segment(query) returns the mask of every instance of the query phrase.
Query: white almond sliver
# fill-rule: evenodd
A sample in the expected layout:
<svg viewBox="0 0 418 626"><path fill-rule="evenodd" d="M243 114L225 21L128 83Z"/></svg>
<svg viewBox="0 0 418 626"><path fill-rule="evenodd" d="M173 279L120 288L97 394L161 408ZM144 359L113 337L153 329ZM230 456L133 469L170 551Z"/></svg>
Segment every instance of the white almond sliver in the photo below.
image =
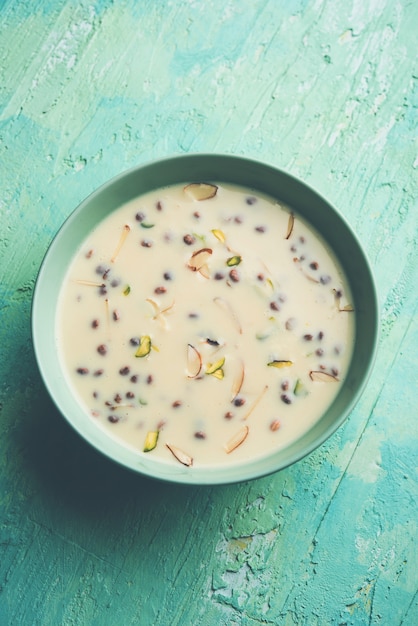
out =
<svg viewBox="0 0 418 626"><path fill-rule="evenodd" d="M193 463L193 458L188 455L184 452L175 446L166 443L166 446L177 460L184 465L190 467Z"/></svg>
<svg viewBox="0 0 418 626"><path fill-rule="evenodd" d="M184 187L185 193L194 200L201 201L212 198L216 195L218 188L217 186L212 184L206 183L190 183Z"/></svg>
<svg viewBox="0 0 418 626"><path fill-rule="evenodd" d="M225 448L226 453L229 454L244 442L247 437L249 433L249 426L245 425L226 443Z"/></svg>

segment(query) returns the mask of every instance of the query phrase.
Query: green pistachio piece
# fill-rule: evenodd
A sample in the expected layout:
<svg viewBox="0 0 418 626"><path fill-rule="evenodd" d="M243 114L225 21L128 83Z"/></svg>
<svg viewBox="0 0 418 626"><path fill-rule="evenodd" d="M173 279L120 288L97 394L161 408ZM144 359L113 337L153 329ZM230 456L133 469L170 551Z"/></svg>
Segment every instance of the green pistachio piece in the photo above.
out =
<svg viewBox="0 0 418 626"><path fill-rule="evenodd" d="M218 229L212 229L211 231L214 236L222 243L225 243L226 238L225 235L222 230Z"/></svg>
<svg viewBox="0 0 418 626"><path fill-rule="evenodd" d="M235 255L229 258L228 258L226 262L227 266L231 267L239 265L242 261L242 257L239 255Z"/></svg>
<svg viewBox="0 0 418 626"><path fill-rule="evenodd" d="M269 367L282 368L288 367L294 364L292 363L294 362L287 360L275 360L271 361L267 364Z"/></svg>
<svg viewBox="0 0 418 626"><path fill-rule="evenodd" d="M220 380L224 379L224 373L223 366L225 362L225 356L220 359L211 365L211 363L207 364L206 370L205 373L209 375L211 375Z"/></svg>
<svg viewBox="0 0 418 626"><path fill-rule="evenodd" d="M140 337L140 343L135 353L135 357L140 357L141 358L147 356L150 352L152 345L150 336L146 335Z"/></svg>
<svg viewBox="0 0 418 626"><path fill-rule="evenodd" d="M159 431L158 430L156 431L149 431L146 436L143 450L144 452L148 452L152 450L156 447L158 440L159 435Z"/></svg>
<svg viewBox="0 0 418 626"><path fill-rule="evenodd" d="M295 396L302 397L307 396L308 392L304 384L301 379L297 379L296 384L295 382L294 392Z"/></svg>

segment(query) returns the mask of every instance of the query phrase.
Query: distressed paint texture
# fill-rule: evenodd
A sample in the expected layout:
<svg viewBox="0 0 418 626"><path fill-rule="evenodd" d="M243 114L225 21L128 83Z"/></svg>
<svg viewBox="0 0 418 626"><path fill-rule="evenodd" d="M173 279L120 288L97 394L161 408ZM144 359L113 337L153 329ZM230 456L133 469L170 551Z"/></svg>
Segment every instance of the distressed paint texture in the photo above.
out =
<svg viewBox="0 0 418 626"><path fill-rule="evenodd" d="M240 0L154 0L34 0L29 3L5 0L0 3L0 135L1 175L0 298L0 623L4 625L59 626L169 625L412 626L418 623L417 490L417 246L418 148L417 139L418 73L416 49L417 3L401 0ZM30 334L30 303L37 270L48 245L61 223L83 198L111 176L152 158L193 151L231 152L265 160L303 178L335 203L360 237L374 269L381 305L381 341L376 365L365 394L342 428L323 446L301 462L273 476L242 485L197 489L156 483L128 473L95 453L64 423L46 394L33 359Z"/></svg>

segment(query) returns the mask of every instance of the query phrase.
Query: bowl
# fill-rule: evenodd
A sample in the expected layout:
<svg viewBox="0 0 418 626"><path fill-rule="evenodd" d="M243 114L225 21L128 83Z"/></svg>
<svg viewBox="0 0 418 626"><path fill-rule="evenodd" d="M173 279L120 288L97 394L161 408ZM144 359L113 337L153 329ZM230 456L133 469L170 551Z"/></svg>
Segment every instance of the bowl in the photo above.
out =
<svg viewBox="0 0 418 626"><path fill-rule="evenodd" d="M32 303L32 331L35 354L42 378L52 399L61 413L82 438L106 456L129 469L149 477L179 483L208 485L234 483L261 477L280 470L300 460L326 441L341 425L352 410L364 389L374 361L378 335L378 306L373 276L365 254L357 238L347 223L334 207L310 187L289 174L263 162L232 155L202 154L191 154L167 158L136 167L114 178L102 186L78 206L59 230L48 250L39 271ZM353 353L346 377L334 401L315 424L295 441L271 454L243 463L216 466L186 467L180 463L174 465L163 463L151 455L141 454L116 440L91 420L72 391L59 357L55 332L59 292L71 261L81 242L98 223L121 205L147 192L167 186L192 181L210 181L241 186L272 197L288 205L318 231L335 254L343 269L351 289L356 319Z"/></svg>

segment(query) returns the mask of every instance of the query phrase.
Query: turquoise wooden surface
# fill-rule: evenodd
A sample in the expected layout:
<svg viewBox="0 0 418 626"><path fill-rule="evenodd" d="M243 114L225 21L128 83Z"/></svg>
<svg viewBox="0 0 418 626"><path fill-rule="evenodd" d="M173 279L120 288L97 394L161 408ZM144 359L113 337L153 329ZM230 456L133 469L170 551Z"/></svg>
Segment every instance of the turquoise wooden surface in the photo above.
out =
<svg viewBox="0 0 418 626"><path fill-rule="evenodd" d="M417 45L418 3L405 0L358 1L354 0L207 0L114 0L3 0L0 4L0 114L1 194L0 281L1 287L0 370L0 624L15 626L213 625L412 626L418 623L417 491L417 307L418 87ZM324 445L300 463L272 476L240 485L200 489L156 483L118 468L83 443L56 411L43 387L33 356L30 333L31 296L39 264L55 232L77 204L105 180L131 166L158 157L197 150L235 153L265 160L303 178L337 205L359 236L374 268L381 306L381 340L376 365L364 395L344 426Z"/></svg>

